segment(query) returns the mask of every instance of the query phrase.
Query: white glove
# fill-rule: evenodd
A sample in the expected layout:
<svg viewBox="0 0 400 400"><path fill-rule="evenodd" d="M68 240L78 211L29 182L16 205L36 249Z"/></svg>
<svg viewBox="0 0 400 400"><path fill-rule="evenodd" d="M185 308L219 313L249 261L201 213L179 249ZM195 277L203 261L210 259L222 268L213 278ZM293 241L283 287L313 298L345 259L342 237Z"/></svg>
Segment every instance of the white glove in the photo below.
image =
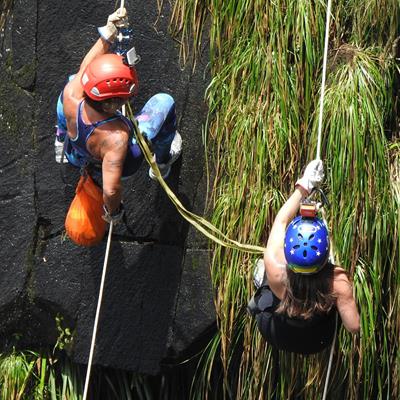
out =
<svg viewBox="0 0 400 400"><path fill-rule="evenodd" d="M116 37L118 28L126 27L128 24L127 12L125 8L120 8L109 16L106 25L98 28L98 31L101 37L107 41L113 43Z"/></svg>
<svg viewBox="0 0 400 400"><path fill-rule="evenodd" d="M64 142L58 141L57 137L55 140L54 146L55 152L55 160L57 163L61 163L61 159L63 163L68 163L68 160L64 153L64 158L62 155L64 146Z"/></svg>
<svg viewBox="0 0 400 400"><path fill-rule="evenodd" d="M308 164L306 168L302 177L296 182L296 186L298 185L303 188L310 194L313 188L318 186L322 182L324 177L323 164L321 160L315 159Z"/></svg>

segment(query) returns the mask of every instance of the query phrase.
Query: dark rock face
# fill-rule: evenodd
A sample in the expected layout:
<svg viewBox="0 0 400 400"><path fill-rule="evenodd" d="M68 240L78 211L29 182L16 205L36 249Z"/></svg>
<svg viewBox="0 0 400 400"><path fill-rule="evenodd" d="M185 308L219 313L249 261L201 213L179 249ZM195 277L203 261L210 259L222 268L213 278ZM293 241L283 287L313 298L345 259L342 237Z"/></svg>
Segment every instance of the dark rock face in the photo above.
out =
<svg viewBox="0 0 400 400"><path fill-rule="evenodd" d="M82 58L97 38L97 26L104 25L115 5L114 1L78 2L15 0L0 38L0 130L1 140L0 165L0 236L1 240L0 295L0 345L4 348L18 338L21 346L55 345L57 339L56 318L62 317L64 326L74 331L74 339L70 352L75 361L85 363L88 357L105 250L105 241L95 248L80 248L63 237L64 218L72 198L78 174L70 165L62 169L55 163L53 149L56 100L68 76L78 70ZM145 162L135 176L124 182L124 199L128 220L127 226L117 226L113 237L96 344L95 364L153 374L158 372L163 359L178 358L189 351L214 323L211 282L209 278L207 242L183 220L159 185L148 178L148 168ZM205 65L199 65L196 73L180 69L176 45L168 33L169 10L166 5L159 15L156 1L125 1L135 35L135 47L142 60L137 67L140 80L140 93L133 103L137 111L156 92L170 93L177 100L178 128L184 140L184 156L174 166L168 182L185 206L197 213L202 213L206 192L201 126L207 110L203 100L206 83L203 78Z"/></svg>

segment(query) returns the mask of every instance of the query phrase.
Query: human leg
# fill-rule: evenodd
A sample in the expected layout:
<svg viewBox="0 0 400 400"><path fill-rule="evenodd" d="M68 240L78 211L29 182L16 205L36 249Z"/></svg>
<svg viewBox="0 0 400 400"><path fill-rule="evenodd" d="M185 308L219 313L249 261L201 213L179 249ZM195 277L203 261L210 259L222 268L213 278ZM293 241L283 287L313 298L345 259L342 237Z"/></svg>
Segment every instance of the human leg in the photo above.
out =
<svg viewBox="0 0 400 400"><path fill-rule="evenodd" d="M152 97L145 105L141 111L136 117L141 132L145 134L147 138L151 141L155 155L155 158L163 177L167 177L170 171L172 163L176 161L181 154L182 144L181 136L176 132L176 122L175 103L173 99L170 95L163 93L159 93ZM149 174L152 179L156 178L150 169Z"/></svg>

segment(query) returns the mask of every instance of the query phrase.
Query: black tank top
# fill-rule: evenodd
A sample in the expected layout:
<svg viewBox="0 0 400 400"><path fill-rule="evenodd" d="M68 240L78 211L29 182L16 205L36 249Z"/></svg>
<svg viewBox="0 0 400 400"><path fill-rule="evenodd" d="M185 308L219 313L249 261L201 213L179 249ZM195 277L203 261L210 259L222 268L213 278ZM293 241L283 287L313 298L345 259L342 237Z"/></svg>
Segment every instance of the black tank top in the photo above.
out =
<svg viewBox="0 0 400 400"><path fill-rule="evenodd" d="M336 307L326 314L316 315L309 319L295 318L290 318L286 315L274 312L281 301L275 296L268 286L263 286L260 290L259 298L257 300L260 310L256 316L258 327L262 335L269 344L279 349L294 353L307 354L317 353L331 345L334 337L336 318Z"/></svg>

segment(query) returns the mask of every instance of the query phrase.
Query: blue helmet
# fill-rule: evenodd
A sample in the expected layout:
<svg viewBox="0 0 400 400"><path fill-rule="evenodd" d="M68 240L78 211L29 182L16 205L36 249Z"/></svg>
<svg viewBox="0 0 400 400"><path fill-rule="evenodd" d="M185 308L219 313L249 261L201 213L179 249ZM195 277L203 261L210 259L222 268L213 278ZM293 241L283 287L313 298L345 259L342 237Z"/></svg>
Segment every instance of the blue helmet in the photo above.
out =
<svg viewBox="0 0 400 400"><path fill-rule="evenodd" d="M329 242L328 231L323 221L316 217L312 218L297 216L291 221L286 230L284 242L284 251L288 267L292 270L297 273L311 274L320 271L326 263L329 257Z"/></svg>

